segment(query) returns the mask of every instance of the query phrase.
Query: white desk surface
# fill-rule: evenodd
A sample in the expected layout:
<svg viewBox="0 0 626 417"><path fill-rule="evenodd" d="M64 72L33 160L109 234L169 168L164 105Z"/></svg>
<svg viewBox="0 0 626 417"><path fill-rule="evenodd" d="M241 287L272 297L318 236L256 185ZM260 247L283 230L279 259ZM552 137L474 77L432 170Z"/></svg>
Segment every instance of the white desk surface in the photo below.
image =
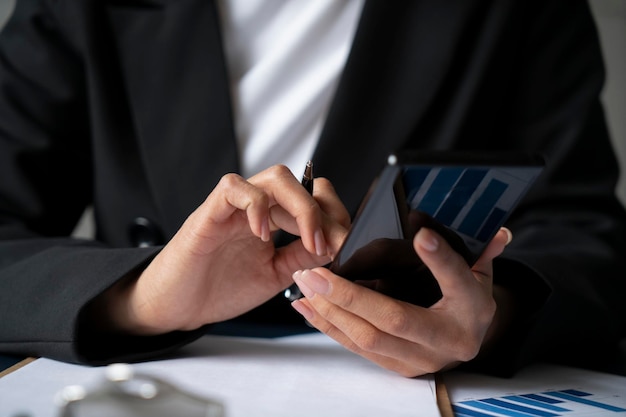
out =
<svg viewBox="0 0 626 417"><path fill-rule="evenodd" d="M162 378L185 391L219 400L225 405L227 417L249 416L317 416L377 416L439 416L435 394L434 377L406 378L384 369L348 351L322 334L312 334L274 339L236 338L217 336L204 337L184 348L174 358L132 365L136 370ZM13 416L20 412L33 417L56 417L59 412L52 399L63 387L77 384L93 388L103 377L104 369L72 365L45 359L38 359L0 379L0 416Z"/></svg>

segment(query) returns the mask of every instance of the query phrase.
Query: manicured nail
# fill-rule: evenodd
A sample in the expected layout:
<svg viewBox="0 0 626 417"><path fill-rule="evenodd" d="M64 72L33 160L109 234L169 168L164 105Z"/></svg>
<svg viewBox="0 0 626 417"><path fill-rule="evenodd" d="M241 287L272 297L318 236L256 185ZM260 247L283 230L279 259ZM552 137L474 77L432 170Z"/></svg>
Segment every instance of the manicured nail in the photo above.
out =
<svg viewBox="0 0 626 417"><path fill-rule="evenodd" d="M313 317L314 313L313 312L309 307L299 300L296 300L291 303L291 306L307 320L310 321Z"/></svg>
<svg viewBox="0 0 626 417"><path fill-rule="evenodd" d="M261 226L261 237L262 241L267 242L270 240L269 218L265 217L267 218L264 218Z"/></svg>
<svg viewBox="0 0 626 417"><path fill-rule="evenodd" d="M324 236L322 231L318 229L315 233L314 236L315 245L316 253L319 256L326 256L328 252L328 250Z"/></svg>
<svg viewBox="0 0 626 417"><path fill-rule="evenodd" d="M303 271L298 271L293 274L293 278L296 283L305 297L310 298L316 294L327 295L330 289L330 284L328 281L318 274L309 270L305 270Z"/></svg>
<svg viewBox="0 0 626 417"><path fill-rule="evenodd" d="M439 241L437 237L431 232L425 229L421 229L418 233L419 237L419 244L426 250L430 252L434 252L438 249L439 245Z"/></svg>
<svg viewBox="0 0 626 417"><path fill-rule="evenodd" d="M507 240L506 245L507 245L511 242L513 238L513 234L512 233L508 228L504 227L501 228L506 232L507 236Z"/></svg>
<svg viewBox="0 0 626 417"><path fill-rule="evenodd" d="M305 297L309 298L314 296L315 292L304 283L301 278L303 273L303 271L299 270L292 275L292 277L300 291Z"/></svg>

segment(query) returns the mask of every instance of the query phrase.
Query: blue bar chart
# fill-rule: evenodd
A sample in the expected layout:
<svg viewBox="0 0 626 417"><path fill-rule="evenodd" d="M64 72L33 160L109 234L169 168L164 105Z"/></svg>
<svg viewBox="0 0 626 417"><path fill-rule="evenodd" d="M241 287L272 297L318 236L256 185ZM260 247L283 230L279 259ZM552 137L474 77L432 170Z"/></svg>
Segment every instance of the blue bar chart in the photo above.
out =
<svg viewBox="0 0 626 417"><path fill-rule="evenodd" d="M553 417L559 416L582 417L620 415L626 415L626 397L617 394L609 395L602 395L576 389L566 389L562 390L548 391L526 394L508 395L499 397L475 399L458 402L453 404L454 413L458 417Z"/></svg>

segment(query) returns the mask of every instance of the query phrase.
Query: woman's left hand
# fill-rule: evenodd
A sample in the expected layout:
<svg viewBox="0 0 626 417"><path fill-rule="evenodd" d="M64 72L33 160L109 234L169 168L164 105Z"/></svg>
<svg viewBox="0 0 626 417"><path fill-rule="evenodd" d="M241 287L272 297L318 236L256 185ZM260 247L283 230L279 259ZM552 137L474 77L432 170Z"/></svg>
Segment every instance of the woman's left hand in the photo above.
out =
<svg viewBox="0 0 626 417"><path fill-rule="evenodd" d="M383 367L410 377L438 371L472 359L477 355L485 341L487 332L494 320L496 305L493 294L492 260L501 253L512 236L508 230L502 228L492 240L478 261L470 268L462 257L451 248L442 237L430 229L422 228L415 236L413 243L416 252L437 280L443 295L439 301L427 308L400 301L345 279L324 268L298 271L292 276L306 298L295 301L292 305L312 325L349 349Z"/></svg>

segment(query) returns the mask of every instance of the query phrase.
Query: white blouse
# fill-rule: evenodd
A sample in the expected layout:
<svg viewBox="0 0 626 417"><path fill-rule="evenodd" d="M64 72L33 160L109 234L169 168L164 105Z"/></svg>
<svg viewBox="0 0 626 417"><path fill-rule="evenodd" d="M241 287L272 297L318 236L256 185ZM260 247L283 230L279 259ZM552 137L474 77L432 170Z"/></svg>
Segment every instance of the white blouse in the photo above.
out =
<svg viewBox="0 0 626 417"><path fill-rule="evenodd" d="M363 5L364 0L218 0L221 19L223 41L230 78L236 132L241 161L242 175L246 178L274 164L285 164L298 177L302 175L306 162L313 154L341 73L346 62Z"/></svg>

